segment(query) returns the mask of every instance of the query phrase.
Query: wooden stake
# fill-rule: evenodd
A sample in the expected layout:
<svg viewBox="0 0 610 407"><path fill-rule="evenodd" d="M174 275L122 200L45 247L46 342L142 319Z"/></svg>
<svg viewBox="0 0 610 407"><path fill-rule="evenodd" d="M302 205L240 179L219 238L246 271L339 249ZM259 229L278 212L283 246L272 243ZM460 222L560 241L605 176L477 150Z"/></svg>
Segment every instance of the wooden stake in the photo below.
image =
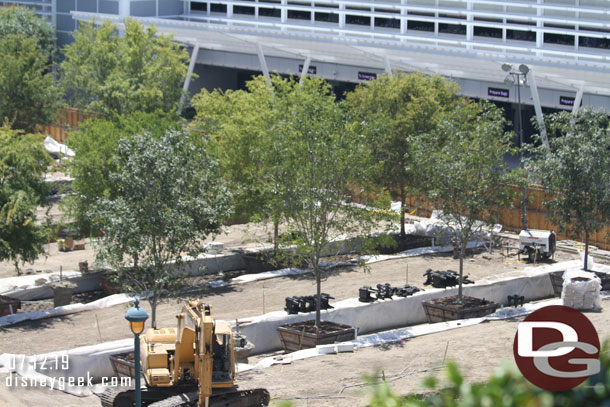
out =
<svg viewBox="0 0 610 407"><path fill-rule="evenodd" d="M97 327L100 344L102 341L101 332L99 324L99 322L97 314L95 314L96 325Z"/></svg>
<svg viewBox="0 0 610 407"><path fill-rule="evenodd" d="M408 270L409 268L407 263L406 268L406 284L408 284L409 276L409 270Z"/></svg>
<svg viewBox="0 0 610 407"><path fill-rule="evenodd" d="M447 341L446 348L445 350L443 359L442 364L443 365L445 364L445 360L447 355L449 343L449 341Z"/></svg>

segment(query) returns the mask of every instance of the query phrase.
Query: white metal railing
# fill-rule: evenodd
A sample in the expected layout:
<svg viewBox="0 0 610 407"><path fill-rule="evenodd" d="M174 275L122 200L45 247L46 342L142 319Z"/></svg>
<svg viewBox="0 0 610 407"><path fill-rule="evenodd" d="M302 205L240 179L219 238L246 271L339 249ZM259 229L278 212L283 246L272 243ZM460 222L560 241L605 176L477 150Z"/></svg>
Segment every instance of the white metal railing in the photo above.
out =
<svg viewBox="0 0 610 407"><path fill-rule="evenodd" d="M30 1L16 0L11 1L5 0L0 0L0 6L6 6L4 7L15 5L22 6L28 8L44 19L46 21L50 23L54 22L54 14L55 12L54 7L55 5L53 0L28 0Z"/></svg>
<svg viewBox="0 0 610 407"><path fill-rule="evenodd" d="M385 36L387 31L395 31L403 41L424 37L426 42L431 34L439 41L472 48L483 43L499 49L516 48L524 52L538 54L563 52L570 59L579 57L598 59L610 54L610 1L606 2L609 7L579 6L580 0L574 0L574 5L558 4L542 0L523 1L461 0L446 0L443 7L436 1L412 3L408 0L397 2L358 0L326 0L305 2L281 0L277 2L233 0L184 0L186 9L192 10L192 4L200 4L201 11L189 11L182 15L184 19L230 24L244 24L268 27L270 21L277 21L284 31L293 29L308 30L305 26L334 25L344 35L346 29L358 31L358 36L365 32L378 33ZM334 14L337 21L316 21L316 13ZM304 12L310 14L308 19L289 18L289 11ZM280 16L260 16L260 9L280 10ZM349 24L349 16L367 18L366 24ZM428 32L409 26L416 22L429 24ZM220 12L212 10L212 5L226 6L226 11ZM240 13L235 7L249 8L252 15ZM447 32L449 28L439 25L448 24L458 28L456 32ZM386 20L395 21L390 27L386 26ZM558 11L566 14L561 16L555 15ZM381 19L385 20L380 24L375 24ZM443 37L454 37L453 41ZM450 1L455 7L447 6ZM526 32L533 33L527 38ZM549 46L557 50L548 50Z"/></svg>

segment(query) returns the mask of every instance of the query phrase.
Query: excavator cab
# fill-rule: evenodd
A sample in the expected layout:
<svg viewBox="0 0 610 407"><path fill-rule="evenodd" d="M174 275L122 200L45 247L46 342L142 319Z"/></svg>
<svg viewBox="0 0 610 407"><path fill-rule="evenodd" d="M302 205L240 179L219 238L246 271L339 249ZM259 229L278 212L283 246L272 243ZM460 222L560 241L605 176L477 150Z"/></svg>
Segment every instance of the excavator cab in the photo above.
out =
<svg viewBox="0 0 610 407"><path fill-rule="evenodd" d="M234 376L235 378L233 339L233 334L228 324L217 321L214 328L213 343L212 349L213 355L212 382L212 387L229 387L233 386Z"/></svg>

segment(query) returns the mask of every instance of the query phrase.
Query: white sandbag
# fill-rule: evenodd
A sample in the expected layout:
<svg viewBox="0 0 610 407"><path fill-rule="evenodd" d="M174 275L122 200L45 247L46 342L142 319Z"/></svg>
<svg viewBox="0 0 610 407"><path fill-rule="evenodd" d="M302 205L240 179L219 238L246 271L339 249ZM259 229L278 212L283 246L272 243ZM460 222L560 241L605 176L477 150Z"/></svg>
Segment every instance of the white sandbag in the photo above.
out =
<svg viewBox="0 0 610 407"><path fill-rule="evenodd" d="M578 310L597 310L601 309L601 281L594 273L577 270L572 269L565 272L563 276L564 280L562 292L562 297L563 305L574 308Z"/></svg>

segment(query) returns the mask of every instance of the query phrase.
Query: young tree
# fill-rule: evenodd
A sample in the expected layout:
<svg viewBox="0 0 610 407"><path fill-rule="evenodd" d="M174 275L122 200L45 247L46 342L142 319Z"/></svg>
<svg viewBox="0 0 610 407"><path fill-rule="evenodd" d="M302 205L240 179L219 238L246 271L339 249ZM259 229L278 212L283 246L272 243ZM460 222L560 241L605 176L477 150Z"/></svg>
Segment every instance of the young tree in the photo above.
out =
<svg viewBox="0 0 610 407"><path fill-rule="evenodd" d="M202 241L210 234L219 232L223 220L229 213L229 195L221 180L216 162L211 161L200 144L200 138L177 132L170 131L158 140L145 135L121 140L116 155L116 170L110 173L110 180L119 188L119 194L112 198L102 199L97 209L97 216L105 234L98 260L111 265L119 271L119 278L126 281L125 286L129 291L151 293L149 299L152 315L152 326L156 328L156 308L164 293L174 291L183 285L183 278L172 265L180 265L185 254L195 256L203 251Z"/></svg>
<svg viewBox="0 0 610 407"><path fill-rule="evenodd" d="M405 237L405 205L409 187L417 186L419 176L424 173L423 169L414 166L414 162L410 157L413 144L412 140L434 129L443 113L451 109L462 99L457 96L457 85L438 76L430 77L420 73L410 74L397 73L392 76L383 75L374 81L359 85L354 92L347 94L346 101L354 121L358 124L359 131L367 137L367 142L378 163L375 173L375 182L383 187L401 201L401 237Z"/></svg>
<svg viewBox="0 0 610 407"><path fill-rule="evenodd" d="M43 178L46 166L49 162L48 155L42 146L42 138L36 135L26 134L4 127L0 127L0 261L9 260L14 263L18 276L20 273L19 264L36 260L43 251L43 246L47 241L47 235L44 227L36 223L36 217L35 212L38 205L44 204L47 190Z"/></svg>
<svg viewBox="0 0 610 407"><path fill-rule="evenodd" d="M436 129L429 134L429 143L420 143L417 147L421 162L428 168L429 198L442 213L441 218L452 231L459 248L459 271L460 281L458 295L458 301L462 303L462 291L463 261L470 238L489 225L495 223L499 206L508 205L511 201L511 189L508 183L517 180L516 173L508 171L503 160L505 154L513 150L510 143L511 133L504 132L505 120L500 109L486 102L467 104L445 115ZM443 139L443 143L436 143L437 139Z"/></svg>
<svg viewBox="0 0 610 407"><path fill-rule="evenodd" d="M55 86L54 79L49 69L48 62L37 43L38 39L16 34L0 35L0 97L0 122L7 120L13 128L28 131L34 131L38 125L48 124L52 122L61 103L61 93Z"/></svg>
<svg viewBox="0 0 610 407"><path fill-rule="evenodd" d="M610 121L607 112L582 109L576 118L570 112L561 112L548 116L545 121L548 134L552 136L549 140L549 149L542 145L533 149L528 163L534 176L540 181L547 192L550 199L544 201L544 205L548 208L551 219L563 230L584 235L585 249L584 270L588 269L587 259L590 235L609 223L610 215Z"/></svg>
<svg viewBox="0 0 610 407"><path fill-rule="evenodd" d="M277 102L282 98L281 91L285 80L278 76L272 76L272 87L268 86L266 78L259 76L246 83L246 90L209 92L204 89L194 97L192 103L197 112L192 127L201 129L213 140L211 153L218 159L224 176L233 193L233 202L237 218L252 220L271 220L274 225L274 243L277 250L278 226L282 217L281 205L277 193L278 189L277 182L281 182L281 177L273 176L276 168L274 159L267 157L273 153L268 147L268 139L274 137L275 125L279 115Z"/></svg>
<svg viewBox="0 0 610 407"><path fill-rule="evenodd" d="M259 76L246 83L246 90L230 91L225 92L215 91L210 93L205 89L192 100L197 112L193 126L202 129L213 139L213 154L218 158L224 175L233 192L234 206L239 217L257 221L270 220L273 224L274 253L278 255L279 239L279 223L285 219L283 198L280 193L287 175L283 166L277 165L282 158L283 151L277 150L275 140L283 135L281 128L276 125L287 113L286 109L287 103L294 103L293 96L296 81L273 74L270 85L265 77Z"/></svg>
<svg viewBox="0 0 610 407"><path fill-rule="evenodd" d="M307 78L301 86L295 79L287 82L279 108L282 114L276 124L275 136L266 147L275 151L277 172L283 174L280 192L284 214L289 219L288 226L298 235L297 252L308 260L314 272L317 296L315 325L318 329L321 323L320 310L321 283L323 270L319 264L324 250L337 236L347 233L367 235L373 220L373 213L349 203L353 185L365 182L370 163L365 141L346 121L342 106L337 104L329 86L324 80L317 78Z"/></svg>
<svg viewBox="0 0 610 407"><path fill-rule="evenodd" d="M71 188L74 193L68 196L62 201L67 217L74 221L74 227L83 235L99 235L99 226L94 223L93 212L103 198L113 199L118 196L120 186L111 180L110 174L117 171L117 161L115 157L118 147L120 138L130 138L146 132L151 138L159 139L169 130L180 131L185 123L174 114L157 111L151 113L137 112L125 116L115 115L111 118L95 117L79 124L79 128L67 141L68 146L74 150L76 154L68 164L69 173L74 179Z"/></svg>
<svg viewBox="0 0 610 407"><path fill-rule="evenodd" d="M0 39L12 35L16 35L22 39L27 38L34 39L36 45L39 51L42 55L42 60L47 63L51 62L55 54L55 36L53 26L45 22L33 12L28 9L23 7L12 6L10 7L4 7L0 8Z"/></svg>
<svg viewBox="0 0 610 407"><path fill-rule="evenodd" d="M107 21L97 27L92 24L83 24L74 34L74 42L64 47L65 58L60 67L61 77L60 81L71 103L75 106L105 114L116 113L123 115L139 111L150 112L157 110L170 111L177 108L183 94L182 85L187 73L188 54L185 49L174 43L171 38L165 35L159 35L154 27L145 28L135 20L127 19L125 23L124 35L118 36L117 27Z"/></svg>

